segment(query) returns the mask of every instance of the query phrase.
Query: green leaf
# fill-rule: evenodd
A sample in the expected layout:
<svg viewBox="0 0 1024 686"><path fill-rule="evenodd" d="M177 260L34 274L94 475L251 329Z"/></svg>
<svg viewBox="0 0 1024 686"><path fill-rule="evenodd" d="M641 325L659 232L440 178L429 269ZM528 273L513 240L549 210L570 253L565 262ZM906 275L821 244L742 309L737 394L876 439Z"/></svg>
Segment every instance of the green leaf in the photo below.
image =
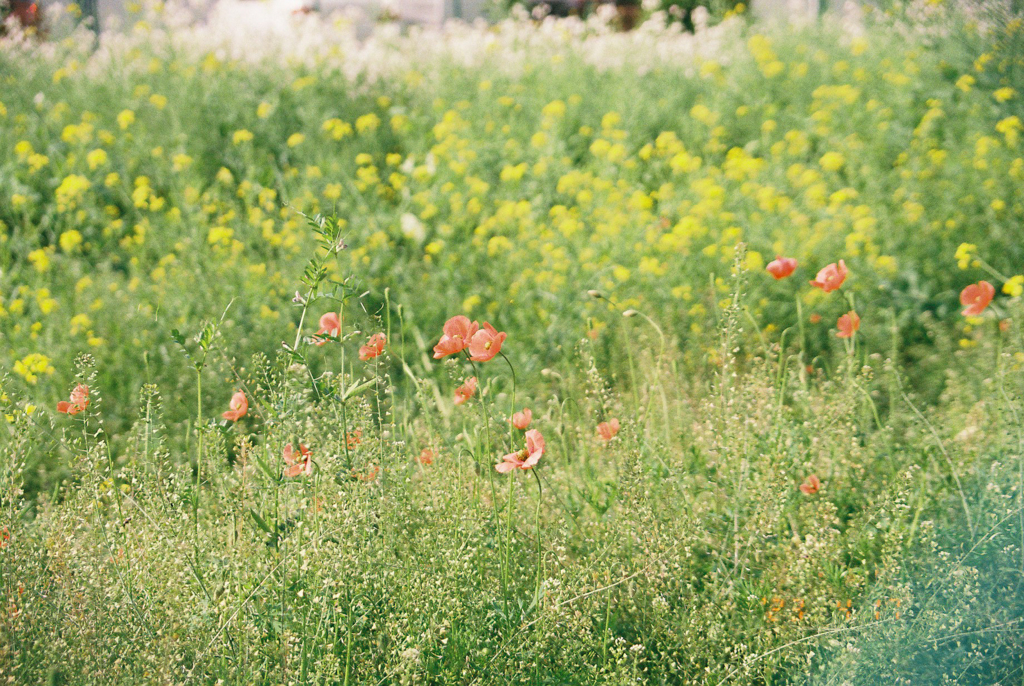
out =
<svg viewBox="0 0 1024 686"><path fill-rule="evenodd" d="M250 508L250 513L256 524L269 535L274 533L273 529L259 514L254 508Z"/></svg>
<svg viewBox="0 0 1024 686"><path fill-rule="evenodd" d="M266 462L260 455L256 454L254 457L257 465L264 474L270 479L277 482L277 475L271 470L269 466Z"/></svg>
<svg viewBox="0 0 1024 686"><path fill-rule="evenodd" d="M354 396L376 385L376 379L372 379L357 385L346 390L342 398L343 402Z"/></svg>

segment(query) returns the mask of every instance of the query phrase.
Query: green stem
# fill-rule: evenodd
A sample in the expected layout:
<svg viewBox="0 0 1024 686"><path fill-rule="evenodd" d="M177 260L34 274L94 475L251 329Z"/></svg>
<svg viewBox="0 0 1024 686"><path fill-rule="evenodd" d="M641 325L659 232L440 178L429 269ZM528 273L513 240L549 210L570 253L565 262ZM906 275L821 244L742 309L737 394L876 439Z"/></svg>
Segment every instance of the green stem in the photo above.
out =
<svg viewBox="0 0 1024 686"><path fill-rule="evenodd" d="M537 483L538 489L538 499L535 517L535 522L537 546L537 570L535 586L535 603L539 613L540 592L543 575L543 559L541 543L541 512L543 492L541 482L537 473L536 468L530 470L533 474Z"/></svg>
<svg viewBox="0 0 1024 686"><path fill-rule="evenodd" d="M197 462L195 487L193 495L193 513L195 533L196 540L195 544L198 555L199 537L199 519L198 515L199 503L199 494L201 485L201 481L203 462L203 430L202 407L202 378L201 369L197 369Z"/></svg>
<svg viewBox="0 0 1024 686"><path fill-rule="evenodd" d="M516 374L512 363L504 353L499 351L499 353L509 366L512 376L511 411L508 420L511 423L511 416L515 413L515 409L517 382ZM514 450L512 433L510 429L509 434L509 448L510 452Z"/></svg>
<svg viewBox="0 0 1024 686"><path fill-rule="evenodd" d="M505 559L505 572L506 580L505 582L504 601L506 621L510 623L508 590L511 565L511 538L512 522L513 502L514 472L510 472L508 476L509 482L509 487L507 505L506 532Z"/></svg>

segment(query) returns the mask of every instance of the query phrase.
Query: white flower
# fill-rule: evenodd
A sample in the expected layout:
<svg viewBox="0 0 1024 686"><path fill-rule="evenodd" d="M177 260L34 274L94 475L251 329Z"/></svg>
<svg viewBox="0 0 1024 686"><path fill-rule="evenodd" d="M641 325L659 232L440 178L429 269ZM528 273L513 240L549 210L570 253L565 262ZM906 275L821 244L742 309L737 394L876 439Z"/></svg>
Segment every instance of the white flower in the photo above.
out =
<svg viewBox="0 0 1024 686"><path fill-rule="evenodd" d="M425 227L418 217L411 213L402 213L400 220L401 232L406 237L420 244L425 239L426 235Z"/></svg>

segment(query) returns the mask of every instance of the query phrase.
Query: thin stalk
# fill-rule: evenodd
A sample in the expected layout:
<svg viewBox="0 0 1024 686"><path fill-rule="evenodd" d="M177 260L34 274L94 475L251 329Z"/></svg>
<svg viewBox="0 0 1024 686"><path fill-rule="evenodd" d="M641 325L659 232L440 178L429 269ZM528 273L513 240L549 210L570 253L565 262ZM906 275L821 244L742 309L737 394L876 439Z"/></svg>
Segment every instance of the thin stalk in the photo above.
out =
<svg viewBox="0 0 1024 686"><path fill-rule="evenodd" d="M199 519L198 515L199 499L203 462L203 441L202 396L202 375L201 370L197 369L197 461L195 487L193 495L193 513L195 537L195 545L198 557L199 539Z"/></svg>
<svg viewBox="0 0 1024 686"><path fill-rule="evenodd" d="M537 545L537 571L535 589L535 596L537 607L539 613L540 592L543 575L543 559L541 543L541 524L540 519L542 503L543 491L540 479L535 469L531 469L537 483L538 489L538 499L535 518L536 535Z"/></svg>
<svg viewBox="0 0 1024 686"><path fill-rule="evenodd" d="M511 422L511 418L515 411L516 406L515 402L516 400L517 378L514 368L511 362L504 353L499 351L499 353L509 366L512 376L511 410L509 417L509 422ZM510 429L509 434L509 448L510 452L514 449L512 433Z"/></svg>
<svg viewBox="0 0 1024 686"><path fill-rule="evenodd" d="M507 508L506 528L505 563L505 575L510 577L511 561L511 539L512 521L513 501L514 473L510 473L508 477L509 481L509 486ZM505 583L504 601L506 622L510 621L507 590L509 585L508 580Z"/></svg>
<svg viewBox="0 0 1024 686"><path fill-rule="evenodd" d="M912 402L904 390L897 373L896 378L897 386L903 399L932 435L941 453L946 461L956 485L971 534L972 541L975 536L975 530L963 487L952 460L945 448L941 438L935 428Z"/></svg>

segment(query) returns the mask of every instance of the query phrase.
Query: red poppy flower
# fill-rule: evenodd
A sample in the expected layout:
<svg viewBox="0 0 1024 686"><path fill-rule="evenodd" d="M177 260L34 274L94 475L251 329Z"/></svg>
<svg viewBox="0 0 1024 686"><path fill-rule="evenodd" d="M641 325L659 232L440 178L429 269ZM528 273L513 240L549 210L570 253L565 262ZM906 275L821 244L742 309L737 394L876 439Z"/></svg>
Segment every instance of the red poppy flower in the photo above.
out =
<svg viewBox="0 0 1024 686"><path fill-rule="evenodd" d="M609 441L616 436L620 428L619 422L615 417L609 421L602 422L597 426L598 433L601 439L605 441Z"/></svg>
<svg viewBox="0 0 1024 686"><path fill-rule="evenodd" d="M456 405L460 405L464 403L475 394L477 387L477 381L476 377L470 377L459 387L455 391L455 397L454 401Z"/></svg>
<svg viewBox="0 0 1024 686"><path fill-rule="evenodd" d="M484 327L475 333L472 337L469 343L469 348L471 356L471 360L475 362L482 362L491 360L499 353L503 343L508 335L504 332L497 332L491 324L485 322Z"/></svg>
<svg viewBox="0 0 1024 686"><path fill-rule="evenodd" d="M479 328L478 323L471 321L463 315L458 315L448 320L443 327L444 334L434 348L434 359L440 359L449 355L458 353L465 349Z"/></svg>
<svg viewBox="0 0 1024 686"><path fill-rule="evenodd" d="M798 265L796 258L788 258L777 255L776 259L769 263L765 270L777 280L785 278L789 276L794 272Z"/></svg>
<svg viewBox="0 0 1024 686"><path fill-rule="evenodd" d="M285 446L282 457L288 466L284 471L284 476L289 478L297 476L301 474L307 476L312 475L312 463L310 450L303 444L299 443L299 455L296 455L291 443Z"/></svg>
<svg viewBox="0 0 1024 686"><path fill-rule="evenodd" d="M828 265L820 270L817 275L815 280L810 282L811 285L822 289L825 293L829 293L840 288L847 276L848 270L845 264L844 260L839 260L838 264L834 263Z"/></svg>
<svg viewBox="0 0 1024 686"><path fill-rule="evenodd" d="M316 334L318 338L314 341L316 345L321 346L328 342L329 339L324 336L336 337L340 336L341 326L339 315L333 312L325 313L320 319L319 322L320 327Z"/></svg>
<svg viewBox="0 0 1024 686"><path fill-rule="evenodd" d="M375 480L380 472L380 467L374 464L369 464L366 471L353 473L357 479L367 482Z"/></svg>
<svg viewBox="0 0 1024 686"><path fill-rule="evenodd" d="M520 412L514 413L511 420L512 424L516 429L523 430L527 429L532 420L532 412L529 408L525 408Z"/></svg>
<svg viewBox="0 0 1024 686"><path fill-rule="evenodd" d="M424 448L421 452L417 457L417 461L421 464L425 466L431 465L435 457L434 451L429 448Z"/></svg>
<svg viewBox="0 0 1024 686"><path fill-rule="evenodd" d="M61 401L57 403L57 412L72 415L77 414L85 410L89 404L89 388L83 384L77 384L75 388L70 395L70 401Z"/></svg>
<svg viewBox="0 0 1024 686"><path fill-rule="evenodd" d="M385 333L377 333L370 337L368 343L360 347L359 352L359 356L360 360L365 361L375 358L382 354L387 340Z"/></svg>
<svg viewBox="0 0 1024 686"><path fill-rule="evenodd" d="M836 323L839 330L836 335L840 338L852 338L854 334L860 328L860 317L855 311L851 311L841 316Z"/></svg>
<svg viewBox="0 0 1024 686"><path fill-rule="evenodd" d="M501 473L507 473L517 468L524 470L532 469L539 461L545 451L545 441L541 433L536 428L526 432L526 448L515 453L506 454L503 458L503 462L496 465L496 470Z"/></svg>
<svg viewBox="0 0 1024 686"><path fill-rule="evenodd" d="M821 483L819 479L815 474L812 474L805 479L805 481L799 486L799 490L806 495L812 495L818 492L821 486Z"/></svg>
<svg viewBox="0 0 1024 686"><path fill-rule="evenodd" d="M985 310L995 295L995 287L990 283L984 280L974 284L970 285L964 288L960 295L960 302L965 308L962 313L965 316L978 316Z"/></svg>
<svg viewBox="0 0 1024 686"><path fill-rule="evenodd" d="M248 406L247 396L241 391L237 391L233 395L229 404L229 410L224 412L221 416L226 420L237 422L239 419L247 414Z"/></svg>

